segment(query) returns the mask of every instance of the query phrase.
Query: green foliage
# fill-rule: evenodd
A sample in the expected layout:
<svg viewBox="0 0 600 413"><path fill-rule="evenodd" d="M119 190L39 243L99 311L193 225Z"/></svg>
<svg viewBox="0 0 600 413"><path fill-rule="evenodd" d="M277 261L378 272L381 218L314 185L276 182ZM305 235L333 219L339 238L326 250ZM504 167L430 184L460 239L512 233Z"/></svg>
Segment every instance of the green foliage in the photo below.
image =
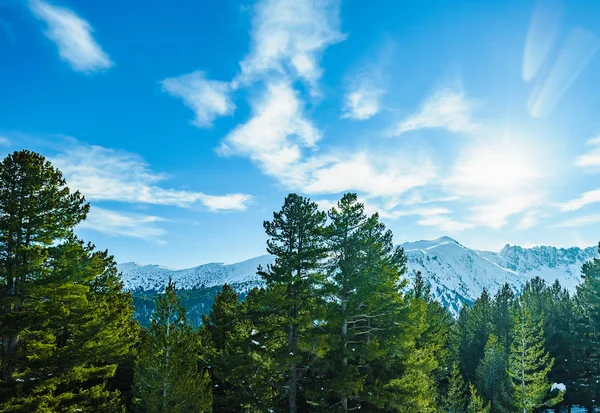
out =
<svg viewBox="0 0 600 413"><path fill-rule="evenodd" d="M126 391L129 384L114 381L119 366L132 359L137 336L137 329L132 317L131 296L123 291L113 258L106 252L100 252L74 237L72 228L86 216L89 207L78 192L71 193L60 173L40 155L23 150L8 156L0 166L0 278L2 282L0 328L3 346L2 357L2 388L0 411L51 411L55 412L88 411L123 411L123 400L117 388L122 385Z"/></svg>
<svg viewBox="0 0 600 413"><path fill-rule="evenodd" d="M491 406L489 402L485 407L482 399L477 394L476 387L472 384L469 385L470 397L469 402L467 408L467 413L489 413L491 410Z"/></svg>
<svg viewBox="0 0 600 413"><path fill-rule="evenodd" d="M521 309L515 320L515 325L513 333L514 339L511 349L507 371L511 382L513 394L513 403L518 410L524 413L531 412L535 409L544 406L553 406L561 401L563 397L563 392L552 398L548 397L551 385L546 378L554 362L545 350L541 322L535 323L531 314L528 309Z"/></svg>
<svg viewBox="0 0 600 413"><path fill-rule="evenodd" d="M508 365L507 355L502 344L498 340L496 336L492 334L489 338L485 348L484 356L479 365L476 372L478 387L485 398L490 401L491 411L496 412L508 412L512 411L510 407L509 389L508 376L506 372Z"/></svg>
<svg viewBox="0 0 600 413"><path fill-rule="evenodd" d="M326 218L325 213L319 211L316 203L295 194L290 194L286 198L280 211L273 214L273 220L264 222L265 231L268 237L267 251L275 257L275 263L259 273L265 281L267 288L264 295L263 307L274 324L270 329L270 339L277 343L275 358L279 366L283 382L274 384L281 395L286 395L290 412L297 412L300 404L305 403L304 395L299 394L300 384L304 377L308 365L327 351L322 335L318 334L318 329L313 322L323 318L320 286L324 280L319 270L327 252L324 244L323 227Z"/></svg>
<svg viewBox="0 0 600 413"><path fill-rule="evenodd" d="M212 400L210 376L199 369L198 351L199 347L199 337L187 320L185 308L181 304L173 283L169 282L164 294L157 298L156 309L149 329L143 338L139 356L135 369L134 390L136 406L145 412L212 412Z"/></svg>
<svg viewBox="0 0 600 413"><path fill-rule="evenodd" d="M460 371L458 362L452 362L452 368L448 380L448 387L447 392L443 400L443 413L464 413L467 402L465 394L465 384L462 375Z"/></svg>

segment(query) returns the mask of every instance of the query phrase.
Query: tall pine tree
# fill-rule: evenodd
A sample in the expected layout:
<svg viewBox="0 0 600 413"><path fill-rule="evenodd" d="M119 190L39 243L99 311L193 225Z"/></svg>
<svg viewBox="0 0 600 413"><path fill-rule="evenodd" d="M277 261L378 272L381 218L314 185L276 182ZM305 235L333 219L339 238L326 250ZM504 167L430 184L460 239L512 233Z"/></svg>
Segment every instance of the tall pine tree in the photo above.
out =
<svg viewBox="0 0 600 413"><path fill-rule="evenodd" d="M200 371L198 355L199 338L186 317L186 309L182 306L174 285L170 280L164 293L158 296L156 302L156 310L153 316L150 327L143 338L139 356L135 369L134 387L135 403L143 412L177 413L190 412L212 412L212 398L210 377L208 373Z"/></svg>
<svg viewBox="0 0 600 413"><path fill-rule="evenodd" d="M542 406L554 406L562 400L564 393L560 393L554 397L549 396L551 386L547 379L548 374L552 367L554 360L550 358L544 347L544 340L541 321L536 324L528 309L521 308L516 318L513 334L514 340L511 347L511 352L509 357L508 372L511 381L513 396L513 403L518 412L529 413Z"/></svg>
<svg viewBox="0 0 600 413"><path fill-rule="evenodd" d="M130 294L122 292L122 286L113 257L73 237L73 227L85 217L88 207L81 194L70 191L60 173L40 155L26 151L13 153L3 161L0 170L0 274L2 281L0 329L2 336L2 398L0 406L2 411L121 411L123 407L121 396L113 388L122 386L113 381L119 366L132 358L137 330L133 318Z"/></svg>
<svg viewBox="0 0 600 413"><path fill-rule="evenodd" d="M273 220L264 222L265 231L268 237L267 251L275 257L275 262L264 271L258 271L266 284L265 304L279 334L279 336L271 335L270 339L278 342L276 358L284 371L284 380L280 385L287 395L287 408L292 413L299 411L299 405L307 402L300 393L301 383L310 364L325 351L316 332L315 320L322 319L324 306L319 298L321 294L319 287L323 280L321 271L322 262L326 255L323 232L326 214L318 210L317 204L296 194L291 194L286 197L281 210L273 214Z"/></svg>

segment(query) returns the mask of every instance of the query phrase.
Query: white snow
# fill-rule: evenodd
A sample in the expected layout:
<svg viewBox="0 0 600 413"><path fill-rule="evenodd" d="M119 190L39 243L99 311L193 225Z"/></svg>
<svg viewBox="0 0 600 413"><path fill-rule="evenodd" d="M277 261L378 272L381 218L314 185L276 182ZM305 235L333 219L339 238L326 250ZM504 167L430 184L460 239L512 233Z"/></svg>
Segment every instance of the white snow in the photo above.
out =
<svg viewBox="0 0 600 413"><path fill-rule="evenodd" d="M490 294L494 294L507 282L515 292L520 291L527 280L539 276L551 285L557 278L563 287L573 292L580 281L580 273L582 264L598 255L595 247L581 249L576 247L565 249L546 246L527 248L507 245L499 252L481 251L468 248L448 236L433 240L424 240L402 244L407 257L408 277L413 279L415 271L420 271L426 281L430 284L432 296L446 306L452 314L457 315L463 303L473 301L486 289ZM134 263L119 264L119 269L122 273L125 288L131 290L163 290L170 277L179 289L187 289L218 286L226 283L231 284L237 292L244 292L261 285L262 281L255 271L260 264L264 269L274 261L270 255L264 255L230 265L211 263L188 269L174 270L159 265L141 265Z"/></svg>

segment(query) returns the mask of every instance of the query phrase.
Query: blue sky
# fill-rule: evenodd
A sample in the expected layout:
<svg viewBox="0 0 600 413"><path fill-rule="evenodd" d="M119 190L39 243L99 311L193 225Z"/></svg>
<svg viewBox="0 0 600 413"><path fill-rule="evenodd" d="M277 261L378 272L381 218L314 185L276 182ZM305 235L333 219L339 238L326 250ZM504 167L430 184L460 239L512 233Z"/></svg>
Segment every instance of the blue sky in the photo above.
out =
<svg viewBox="0 0 600 413"><path fill-rule="evenodd" d="M599 1L380 1L367 3L356 0L160 1L0 0L0 155L24 148L41 152L64 172L71 187L81 189L93 206L89 218L78 230L79 235L110 251L120 260L184 267L211 261L233 262L264 253L265 241L261 221L270 218L288 192L303 193L328 209L345 191L357 191L369 210L379 212L399 242L449 235L472 248L498 250L506 243L523 245L590 246L600 240L600 52Z"/></svg>

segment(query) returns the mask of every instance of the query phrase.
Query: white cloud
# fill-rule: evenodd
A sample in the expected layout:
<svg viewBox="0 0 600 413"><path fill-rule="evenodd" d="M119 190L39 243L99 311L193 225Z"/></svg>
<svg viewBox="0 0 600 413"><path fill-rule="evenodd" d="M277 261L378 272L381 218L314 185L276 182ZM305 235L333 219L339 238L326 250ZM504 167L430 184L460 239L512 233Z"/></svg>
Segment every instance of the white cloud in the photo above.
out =
<svg viewBox="0 0 600 413"><path fill-rule="evenodd" d="M380 99L384 95L385 91L372 84L365 80L345 96L345 104L343 111L342 118L347 118L355 120L366 120L377 114L381 109Z"/></svg>
<svg viewBox="0 0 600 413"><path fill-rule="evenodd" d="M37 18L45 22L47 26L46 36L56 44L61 58L69 63L74 70L84 72L95 72L110 68L113 64L109 57L96 42L92 36L92 28L89 23L81 18L69 9L52 5L41 0L30 0L29 5L30 9Z"/></svg>
<svg viewBox="0 0 600 413"><path fill-rule="evenodd" d="M207 80L204 72L200 71L196 71L189 74L182 75L174 78L167 78L161 82L164 90L173 96L181 98L187 106L191 108L195 114L194 124L199 127L209 127L217 116L229 115L233 113L235 106L230 96L231 90L229 83L220 81Z"/></svg>
<svg viewBox="0 0 600 413"><path fill-rule="evenodd" d="M363 193L368 197L376 197L401 194L411 189L429 184L436 176L436 170L431 160L424 156L403 154L385 155L366 152L357 152L337 157L331 157L321 165L310 168L308 173L294 173L293 178L289 179L291 185L311 194L326 194L339 193L347 191L358 191ZM302 170L303 164L297 169Z"/></svg>
<svg viewBox="0 0 600 413"><path fill-rule="evenodd" d="M81 222L78 227L80 228L94 230L112 236L126 236L145 239L159 243L164 242L159 238L167 232L154 224L165 221L164 219L158 217L138 214L122 213L101 208L96 207L92 207L86 220Z"/></svg>
<svg viewBox="0 0 600 413"><path fill-rule="evenodd" d="M240 63L242 71L234 83L248 83L273 72L290 73L302 79L314 87L322 72L319 62L322 53L329 46L345 39L345 35L340 32L339 0L262 0L255 6L251 34L251 50L248 56Z"/></svg>
<svg viewBox="0 0 600 413"><path fill-rule="evenodd" d="M1 136L0 137L0 146L8 146L12 143L11 142L8 138Z"/></svg>
<svg viewBox="0 0 600 413"><path fill-rule="evenodd" d="M499 229L508 224L508 217L525 212L532 208L539 207L543 199L540 193L535 192L528 194L516 194L508 195L503 198L498 198L491 200L488 204L474 206L469 208L470 213L469 222L479 226L485 226L496 229Z"/></svg>
<svg viewBox="0 0 600 413"><path fill-rule="evenodd" d="M598 137L588 140L587 144L592 148L586 153L576 158L575 165L581 167L600 167L600 135Z"/></svg>
<svg viewBox="0 0 600 413"><path fill-rule="evenodd" d="M285 80L268 84L265 92L253 105L253 114L250 120L234 129L223 141L219 150L220 154L246 156L259 165L266 174L274 176L280 176L289 170L290 166L300 161L302 157L302 148L314 146L321 137L320 133L304 115L301 102L296 93Z"/></svg>
<svg viewBox="0 0 600 413"><path fill-rule="evenodd" d="M383 40L374 56L365 57L360 65L356 68L351 70L346 81L344 101L341 117L354 120L367 120L374 116L382 110L382 99L386 92L387 84L387 77L386 73L391 57L394 53L395 46L392 42Z"/></svg>
<svg viewBox="0 0 600 413"><path fill-rule="evenodd" d="M88 200L97 201L112 201L161 205L169 205L181 207L189 207L198 202L213 210L220 209L242 210L246 208L246 202L250 199L250 195L236 194L220 196L213 196L198 192L163 188L157 184L166 179L166 175L153 172L145 162L137 155L122 151L117 151L97 146L77 145L69 150L56 156L52 160L55 166L62 171L70 186L79 190L85 195Z"/></svg>
<svg viewBox="0 0 600 413"><path fill-rule="evenodd" d="M600 214L595 214L593 215L584 216L564 221L554 226L557 227L564 227L568 228L573 227L578 227L592 225L596 224L600 224ZM588 245L590 244L585 244Z"/></svg>
<svg viewBox="0 0 600 413"><path fill-rule="evenodd" d="M202 194L199 198L203 205L207 207L212 210L245 210L247 207L247 203L251 200L251 196L246 194L229 194L220 196L208 195Z"/></svg>
<svg viewBox="0 0 600 413"><path fill-rule="evenodd" d="M472 133L476 130L478 126L472 119L471 114L475 105L472 101L468 99L462 91L451 89L443 89L438 91L424 102L419 111L398 123L390 132L390 136L398 136L410 131L426 128L443 128L456 133Z"/></svg>
<svg viewBox="0 0 600 413"><path fill-rule="evenodd" d="M567 202L563 203L559 205L560 209L564 212L578 210L588 205L600 202L600 189L597 189L582 193L580 197Z"/></svg>

